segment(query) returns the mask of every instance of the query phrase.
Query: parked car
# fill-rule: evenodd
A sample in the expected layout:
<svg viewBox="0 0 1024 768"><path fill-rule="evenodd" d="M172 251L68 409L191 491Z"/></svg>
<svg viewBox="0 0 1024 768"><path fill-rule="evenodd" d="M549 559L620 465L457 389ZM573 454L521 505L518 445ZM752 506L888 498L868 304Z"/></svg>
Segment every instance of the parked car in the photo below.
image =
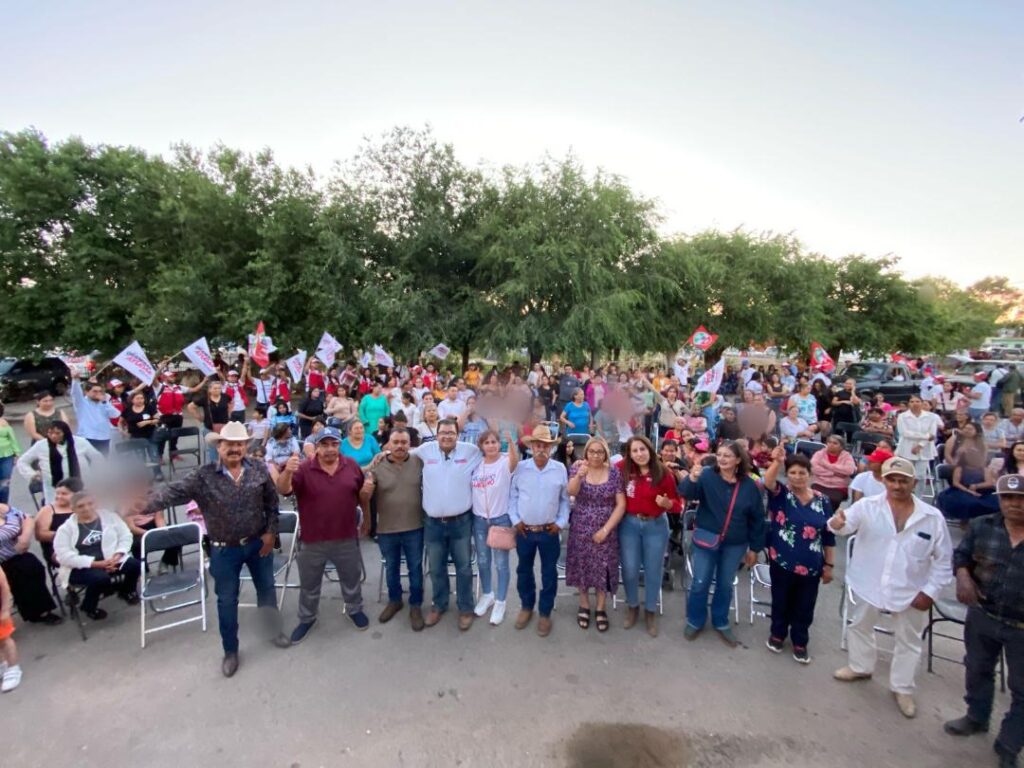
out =
<svg viewBox="0 0 1024 768"><path fill-rule="evenodd" d="M833 377L834 384L841 386L846 379L851 378L855 380L858 394L864 398L873 397L875 393L882 392L887 402L895 404L909 400L910 396L919 393L921 376L902 363L870 362L858 362L848 366L837 376Z"/></svg>
<svg viewBox="0 0 1024 768"><path fill-rule="evenodd" d="M54 357L45 357L37 362L27 359L9 357L0 359L0 399L5 401L32 396L38 390L48 390L57 395L64 395L70 383L70 371L63 361Z"/></svg>
<svg viewBox="0 0 1024 768"><path fill-rule="evenodd" d="M953 382L955 386L964 385L974 385L974 375L979 372L990 373L998 367L1007 367L1011 365L1018 366L1022 364L1017 360L995 359L987 359L985 360L974 360L964 363L957 368L954 375L947 377L949 381Z"/></svg>

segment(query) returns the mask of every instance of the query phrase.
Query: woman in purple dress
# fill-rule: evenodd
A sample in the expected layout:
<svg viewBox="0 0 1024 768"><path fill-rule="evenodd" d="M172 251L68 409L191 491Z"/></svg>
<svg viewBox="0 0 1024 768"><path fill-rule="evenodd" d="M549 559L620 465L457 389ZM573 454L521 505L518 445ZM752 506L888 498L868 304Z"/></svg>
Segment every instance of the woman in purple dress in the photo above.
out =
<svg viewBox="0 0 1024 768"><path fill-rule="evenodd" d="M607 595L617 590L619 567L619 549L617 528L625 512L625 496L620 472L611 465L607 443L601 437L592 437L584 447L584 459L575 463L570 472L567 493L576 500L570 519L566 566L566 585L579 588L580 600L577 621L581 629L589 629L591 617L589 592L594 589L596 598L596 627L601 632L607 631L609 623L605 608Z"/></svg>

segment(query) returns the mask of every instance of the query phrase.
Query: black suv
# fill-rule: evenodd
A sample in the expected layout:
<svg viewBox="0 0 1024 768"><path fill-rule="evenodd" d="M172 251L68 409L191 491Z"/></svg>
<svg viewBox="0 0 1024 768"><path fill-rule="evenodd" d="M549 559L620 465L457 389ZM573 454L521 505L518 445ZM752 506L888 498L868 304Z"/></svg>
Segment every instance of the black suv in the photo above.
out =
<svg viewBox="0 0 1024 768"><path fill-rule="evenodd" d="M0 400L8 401L22 397L30 397L39 390L47 390L56 395L64 395L70 383L70 371L63 361L54 357L46 357L37 362L26 359L9 357L0 359Z"/></svg>
<svg viewBox="0 0 1024 768"><path fill-rule="evenodd" d="M911 394L918 394L920 390L921 376L902 363L868 362L858 362L850 365L837 376L833 377L834 384L841 387L846 378L855 379L857 394L867 399L878 392L884 393L886 402L894 404L909 400Z"/></svg>

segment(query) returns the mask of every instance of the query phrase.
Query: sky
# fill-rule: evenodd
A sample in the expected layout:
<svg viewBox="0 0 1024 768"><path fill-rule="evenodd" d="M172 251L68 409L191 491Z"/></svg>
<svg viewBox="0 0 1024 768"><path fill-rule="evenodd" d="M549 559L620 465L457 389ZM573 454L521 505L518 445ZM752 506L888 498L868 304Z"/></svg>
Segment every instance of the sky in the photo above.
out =
<svg viewBox="0 0 1024 768"><path fill-rule="evenodd" d="M658 200L664 235L714 228L793 233L809 249L835 258L851 253L898 256L906 276L940 275L965 285L986 275L1005 275L1024 288L1024 196L1020 189L1024 174L1024 4L1009 2L766 0L727 2L553 2L257 2L0 2L4 30L0 60L0 131L36 127L53 141L76 135L91 143L128 144L165 154L176 141L207 148L218 142L250 151L271 147L279 161L328 173L334 162L352 157L366 137L377 137L397 125L431 128L466 164L498 168L573 154L587 167L621 175L638 194Z"/></svg>

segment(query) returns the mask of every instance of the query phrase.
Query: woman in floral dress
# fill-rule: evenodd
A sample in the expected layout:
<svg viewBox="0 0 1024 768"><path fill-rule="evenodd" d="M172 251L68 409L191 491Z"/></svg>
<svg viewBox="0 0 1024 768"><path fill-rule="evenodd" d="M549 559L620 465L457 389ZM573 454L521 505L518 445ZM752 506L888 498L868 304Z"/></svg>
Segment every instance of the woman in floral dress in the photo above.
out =
<svg viewBox="0 0 1024 768"><path fill-rule="evenodd" d="M576 500L570 519L566 566L566 585L579 588L578 626L582 629L589 629L591 615L589 592L593 588L596 598L596 627L603 633L609 628L606 604L607 595L617 590L619 565L619 546L617 528L625 512L626 501L621 476L618 470L610 464L610 453L606 442L601 437L594 437L587 442L584 451L584 459L575 463L570 472L567 493Z"/></svg>
<svg viewBox="0 0 1024 768"><path fill-rule="evenodd" d="M833 575L835 536L826 524L832 513L832 505L827 497L811 488L811 462L802 454L787 455L780 445L772 452L772 463L765 474L764 485L768 495L769 524L768 545L772 599L770 636L767 642L768 650L781 654L788 633L792 642L794 660L803 664L810 663L807 646L820 582L830 583ZM776 480L784 464L788 486L782 486Z"/></svg>

